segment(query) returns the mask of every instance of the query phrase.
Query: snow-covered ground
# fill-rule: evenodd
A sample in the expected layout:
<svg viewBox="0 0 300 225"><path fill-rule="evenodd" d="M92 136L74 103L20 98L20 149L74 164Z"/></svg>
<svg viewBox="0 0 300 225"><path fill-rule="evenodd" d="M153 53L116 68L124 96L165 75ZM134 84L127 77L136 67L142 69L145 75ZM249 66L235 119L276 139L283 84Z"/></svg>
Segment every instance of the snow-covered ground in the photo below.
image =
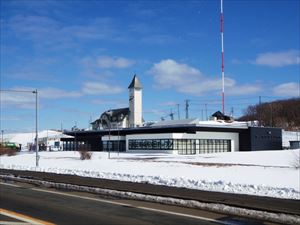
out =
<svg viewBox="0 0 300 225"><path fill-rule="evenodd" d="M108 153L104 152L93 152L92 160L80 161L78 152L40 152L40 167L35 169L35 154L31 152L22 152L15 156L1 156L0 163L1 168L41 171L70 174L74 174L82 176L94 177L136 182L145 182L155 184L190 188L195 189L267 196L282 198L300 199L300 169L295 169L295 165L299 159L300 150L269 151L220 153L200 155L182 155L158 154L147 154L111 153L111 159L108 159Z"/></svg>

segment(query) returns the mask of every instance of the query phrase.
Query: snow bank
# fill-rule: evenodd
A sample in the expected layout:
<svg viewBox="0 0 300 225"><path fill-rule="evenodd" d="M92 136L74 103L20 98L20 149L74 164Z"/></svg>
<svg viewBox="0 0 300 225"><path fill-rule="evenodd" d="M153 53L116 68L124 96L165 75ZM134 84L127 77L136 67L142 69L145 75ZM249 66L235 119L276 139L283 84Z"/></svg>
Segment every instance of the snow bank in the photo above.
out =
<svg viewBox="0 0 300 225"><path fill-rule="evenodd" d="M294 151L289 150L285 151L247 152L222 153L190 156L180 156L165 154L135 154L123 153L118 156L117 153L111 153L112 159L107 159L107 153L103 152L94 152L91 160L85 161L79 160L79 152L40 152L40 168L35 168L35 153L21 153L13 157L1 156L0 168L24 170L29 170L58 173L63 174L71 174L90 177L136 182L142 182L154 184L189 188L203 190L236 193L294 199L300 199L300 170L293 167L291 163L294 159L294 153L300 153L300 150Z"/></svg>
<svg viewBox="0 0 300 225"><path fill-rule="evenodd" d="M4 141L14 142L20 144L22 144L22 146L27 146L28 143L34 143L36 134L35 132L29 132L27 133L16 133L4 134ZM62 132L53 130L44 130L39 132L38 133L38 137L39 139L48 137L49 138L53 138L58 137L56 138L65 137L69 137L66 135L62 134Z"/></svg>

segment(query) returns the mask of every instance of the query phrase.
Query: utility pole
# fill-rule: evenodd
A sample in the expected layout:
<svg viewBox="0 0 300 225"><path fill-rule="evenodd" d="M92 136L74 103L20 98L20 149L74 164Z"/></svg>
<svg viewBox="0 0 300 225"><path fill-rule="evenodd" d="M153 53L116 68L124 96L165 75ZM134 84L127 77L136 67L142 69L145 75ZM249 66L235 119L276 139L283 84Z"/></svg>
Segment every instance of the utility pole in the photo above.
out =
<svg viewBox="0 0 300 225"><path fill-rule="evenodd" d="M177 108L178 120L180 120L180 115L179 104L177 104Z"/></svg>
<svg viewBox="0 0 300 225"><path fill-rule="evenodd" d="M110 110L108 111L107 112L108 118L109 122L108 120L109 128L108 126L109 130L109 134L108 149L108 159L112 158L111 157L110 154L111 149L110 149L112 144L111 141L111 124L112 116L113 112Z"/></svg>
<svg viewBox="0 0 300 225"><path fill-rule="evenodd" d="M4 130L1 130L1 136L2 134L1 142L3 146L4 141L3 136Z"/></svg>
<svg viewBox="0 0 300 225"><path fill-rule="evenodd" d="M233 117L234 112L234 108L232 106L231 108L231 117Z"/></svg>
<svg viewBox="0 0 300 225"><path fill-rule="evenodd" d="M208 114L207 109L207 102L205 105L206 120L208 120L208 115L207 112Z"/></svg>
<svg viewBox="0 0 300 225"><path fill-rule="evenodd" d="M117 121L117 125L118 137L118 156L119 158L120 146L120 139L119 126L119 121Z"/></svg>
<svg viewBox="0 0 300 225"><path fill-rule="evenodd" d="M186 119L190 118L189 117L189 104L190 100L186 99L188 100L185 100L185 107L186 115Z"/></svg>
<svg viewBox="0 0 300 225"><path fill-rule="evenodd" d="M91 130L92 126L91 124L92 122L92 116L90 114L90 119L88 125L89 130Z"/></svg>
<svg viewBox="0 0 300 225"><path fill-rule="evenodd" d="M38 153L39 149L38 136L38 93L37 88L36 90L31 93L35 93L36 99L36 147L35 145L36 149L35 149L36 151L36 167L40 166L39 165L39 157Z"/></svg>
<svg viewBox="0 0 300 225"><path fill-rule="evenodd" d="M171 108L170 116L171 120L174 120L174 112L173 114L172 110Z"/></svg>
<svg viewBox="0 0 300 225"><path fill-rule="evenodd" d="M271 101L270 105L270 109L271 113L270 118L270 126L273 127L273 106Z"/></svg>
<svg viewBox="0 0 300 225"><path fill-rule="evenodd" d="M261 111L261 96L259 96L259 105L258 110L259 124L260 128L262 125Z"/></svg>

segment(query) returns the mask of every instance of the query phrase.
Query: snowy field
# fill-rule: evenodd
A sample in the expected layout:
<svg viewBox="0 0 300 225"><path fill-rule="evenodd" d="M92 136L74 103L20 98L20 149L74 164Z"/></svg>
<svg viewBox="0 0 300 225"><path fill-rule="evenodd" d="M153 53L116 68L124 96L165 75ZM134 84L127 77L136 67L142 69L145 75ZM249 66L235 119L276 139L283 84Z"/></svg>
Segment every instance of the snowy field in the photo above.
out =
<svg viewBox="0 0 300 225"><path fill-rule="evenodd" d="M108 159L108 153L104 152L93 152L92 159L84 161L80 160L78 152L40 152L40 167L35 169L35 153L29 152L22 152L15 156L1 156L0 163L0 168L40 171L69 174L92 177L137 182L145 182L154 184L181 187L204 190L237 193L295 199L300 199L300 168L296 169L295 165L299 159L300 149L296 150L247 152L220 153L200 155L182 155L158 154L147 154L111 153L111 159Z"/></svg>

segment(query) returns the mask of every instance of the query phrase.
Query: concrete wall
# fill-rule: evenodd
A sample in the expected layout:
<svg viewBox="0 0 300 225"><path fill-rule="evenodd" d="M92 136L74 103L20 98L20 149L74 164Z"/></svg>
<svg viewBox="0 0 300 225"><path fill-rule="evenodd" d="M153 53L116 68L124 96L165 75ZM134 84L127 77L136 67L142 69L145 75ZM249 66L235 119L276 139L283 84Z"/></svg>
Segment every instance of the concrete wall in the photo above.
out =
<svg viewBox="0 0 300 225"><path fill-rule="evenodd" d="M300 139L300 132L295 132L282 130L282 144L284 148L290 148L290 144L289 141L299 141Z"/></svg>
<svg viewBox="0 0 300 225"><path fill-rule="evenodd" d="M142 89L130 89L129 92L129 106L130 110L129 121L129 125L130 127L134 127L141 126L142 124Z"/></svg>
<svg viewBox="0 0 300 225"><path fill-rule="evenodd" d="M115 136L111 135L110 137L107 135L106 135L102 137L102 141L108 141L110 138L111 141L126 140L126 137L124 136L117 136L113 135Z"/></svg>
<svg viewBox="0 0 300 225"><path fill-rule="evenodd" d="M195 134L179 133L170 133L148 134L126 135L126 151L129 152L133 153L144 152L153 153L151 152L160 153L170 153L177 154L177 151L157 150L153 151L141 150L129 150L128 145L128 140L131 139L227 139L231 140L231 150L232 152L237 151L239 151L239 135L238 133L222 132L196 132Z"/></svg>

